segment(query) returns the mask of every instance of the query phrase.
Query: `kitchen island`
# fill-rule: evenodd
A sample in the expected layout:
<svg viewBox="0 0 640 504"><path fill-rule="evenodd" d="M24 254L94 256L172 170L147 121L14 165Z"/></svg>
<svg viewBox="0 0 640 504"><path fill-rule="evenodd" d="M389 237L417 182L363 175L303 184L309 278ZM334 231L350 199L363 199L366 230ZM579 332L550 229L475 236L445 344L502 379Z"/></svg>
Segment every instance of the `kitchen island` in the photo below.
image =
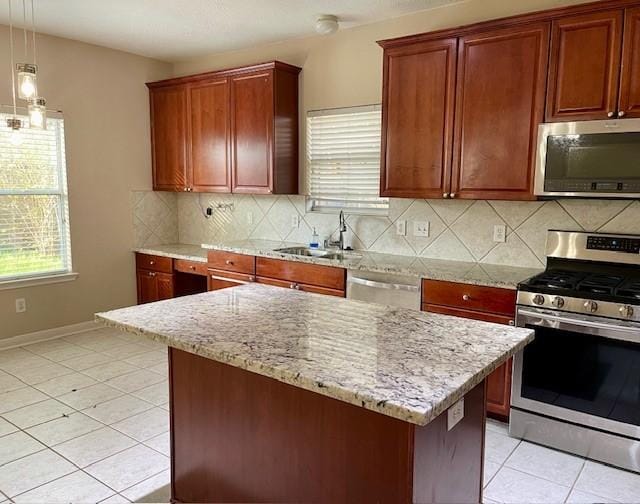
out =
<svg viewBox="0 0 640 504"><path fill-rule="evenodd" d="M485 419L484 378L533 339L533 331L259 285L249 285L97 314L98 321L169 345L172 482L172 498L178 502L323 502L340 503L481 502Z"/></svg>

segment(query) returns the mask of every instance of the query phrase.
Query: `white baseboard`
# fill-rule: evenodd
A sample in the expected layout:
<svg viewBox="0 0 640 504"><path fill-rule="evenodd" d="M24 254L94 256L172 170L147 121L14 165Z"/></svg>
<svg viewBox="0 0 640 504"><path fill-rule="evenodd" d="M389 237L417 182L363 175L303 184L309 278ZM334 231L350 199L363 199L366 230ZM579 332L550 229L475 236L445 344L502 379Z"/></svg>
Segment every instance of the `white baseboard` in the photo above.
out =
<svg viewBox="0 0 640 504"><path fill-rule="evenodd" d="M24 334L4 339L0 339L0 350L4 350L39 342L58 338L98 328L99 326L93 321L88 321L75 324Z"/></svg>

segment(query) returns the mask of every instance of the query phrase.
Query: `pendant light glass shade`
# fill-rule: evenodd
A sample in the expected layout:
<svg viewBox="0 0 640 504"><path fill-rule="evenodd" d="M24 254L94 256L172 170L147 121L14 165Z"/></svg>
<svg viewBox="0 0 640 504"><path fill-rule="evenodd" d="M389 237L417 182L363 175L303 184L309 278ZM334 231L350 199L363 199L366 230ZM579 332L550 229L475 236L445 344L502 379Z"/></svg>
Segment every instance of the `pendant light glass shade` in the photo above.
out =
<svg viewBox="0 0 640 504"><path fill-rule="evenodd" d="M28 109L30 128L33 129L46 129L46 100L40 97L36 97L29 102Z"/></svg>
<svg viewBox="0 0 640 504"><path fill-rule="evenodd" d="M37 96L37 66L35 65L26 63L22 64L17 64L18 76L18 95L20 99L29 100Z"/></svg>

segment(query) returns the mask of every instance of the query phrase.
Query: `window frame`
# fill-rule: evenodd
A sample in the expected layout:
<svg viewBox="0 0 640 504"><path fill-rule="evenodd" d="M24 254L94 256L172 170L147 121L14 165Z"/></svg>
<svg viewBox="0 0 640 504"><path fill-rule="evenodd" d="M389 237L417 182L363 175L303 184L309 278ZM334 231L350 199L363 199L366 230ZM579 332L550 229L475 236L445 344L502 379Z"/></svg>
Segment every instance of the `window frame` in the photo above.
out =
<svg viewBox="0 0 640 504"><path fill-rule="evenodd" d="M69 281L77 278L78 274L73 271L73 263L71 247L71 235L69 213L68 181L66 157L66 133L64 117L61 112L47 110L47 131L54 129L56 158L55 177L57 187L38 189L30 188L24 189L14 188L0 189L0 198L4 196L22 197L37 196L47 196L56 198L59 210L57 214L57 227L59 231L59 256L62 261L62 268L38 271L16 272L5 274L0 274L0 290ZM28 117L21 108L17 116L22 120L23 126L32 136L36 130L28 129ZM0 110L0 120L3 126L6 124L6 118L14 115L6 110Z"/></svg>
<svg viewBox="0 0 640 504"><path fill-rule="evenodd" d="M364 207L360 208L353 206L341 204L334 206L316 206L315 202L318 198L314 198L311 192L312 166L310 143L310 125L309 120L314 117L336 115L345 115L349 113L374 112L380 112L380 129L382 126L382 103L375 104L323 109L316 109L307 111L305 125L305 177L306 181L305 202L306 212L311 213L338 214L342 211L347 214L377 216L388 216L389 212L389 198L378 196L380 204L386 205L378 208L370 207ZM377 182L379 188L381 159L379 156L378 160ZM381 157L381 145L378 150Z"/></svg>

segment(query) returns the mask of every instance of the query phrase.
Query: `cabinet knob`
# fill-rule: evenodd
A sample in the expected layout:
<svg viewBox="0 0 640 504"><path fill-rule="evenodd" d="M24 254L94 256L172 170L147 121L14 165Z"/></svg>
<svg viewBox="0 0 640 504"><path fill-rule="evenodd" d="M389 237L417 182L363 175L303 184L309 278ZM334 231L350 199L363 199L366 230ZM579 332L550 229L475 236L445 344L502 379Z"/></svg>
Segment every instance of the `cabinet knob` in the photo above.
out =
<svg viewBox="0 0 640 504"><path fill-rule="evenodd" d="M615 113L613 111L609 111L611 112L608 112L607 116L610 118L614 117Z"/></svg>
<svg viewBox="0 0 640 504"><path fill-rule="evenodd" d="M621 118L625 116L626 115L625 111L619 111L618 113L618 117Z"/></svg>
<svg viewBox="0 0 640 504"><path fill-rule="evenodd" d="M299 284L295 283L292 283L290 286L291 289L299 290L300 288Z"/></svg>
<svg viewBox="0 0 640 504"><path fill-rule="evenodd" d="M195 266L191 265L190 268L191 270L195 270L197 268Z"/></svg>
<svg viewBox="0 0 640 504"><path fill-rule="evenodd" d="M150 260L149 263L150 265L154 265L155 263L155 261L154 260Z"/></svg>
<svg viewBox="0 0 640 504"><path fill-rule="evenodd" d="M232 265L234 264L233 261L229 260L226 260L225 263L227 265Z"/></svg>
<svg viewBox="0 0 640 504"><path fill-rule="evenodd" d="M154 272L149 272L149 276L151 277L155 277L156 275L156 273Z"/></svg>
<svg viewBox="0 0 640 504"><path fill-rule="evenodd" d="M188 190L188 187L184 187L183 190L185 192L189 191Z"/></svg>
<svg viewBox="0 0 640 504"><path fill-rule="evenodd" d="M515 326L515 321L513 320L509 320L509 325L511 326Z"/></svg>
<svg viewBox="0 0 640 504"><path fill-rule="evenodd" d="M451 193L450 196L450 198L455 198L456 194L457 193Z"/></svg>
<svg viewBox="0 0 640 504"><path fill-rule="evenodd" d="M256 278L255 280L255 276L249 276L248 279L249 282L255 282Z"/></svg>
<svg viewBox="0 0 640 504"><path fill-rule="evenodd" d="M470 295L466 294L465 293L462 297L463 300L465 301L469 301L470 299Z"/></svg>
<svg viewBox="0 0 640 504"><path fill-rule="evenodd" d="M449 196L449 194L447 193L443 193L443 198L447 199Z"/></svg>

